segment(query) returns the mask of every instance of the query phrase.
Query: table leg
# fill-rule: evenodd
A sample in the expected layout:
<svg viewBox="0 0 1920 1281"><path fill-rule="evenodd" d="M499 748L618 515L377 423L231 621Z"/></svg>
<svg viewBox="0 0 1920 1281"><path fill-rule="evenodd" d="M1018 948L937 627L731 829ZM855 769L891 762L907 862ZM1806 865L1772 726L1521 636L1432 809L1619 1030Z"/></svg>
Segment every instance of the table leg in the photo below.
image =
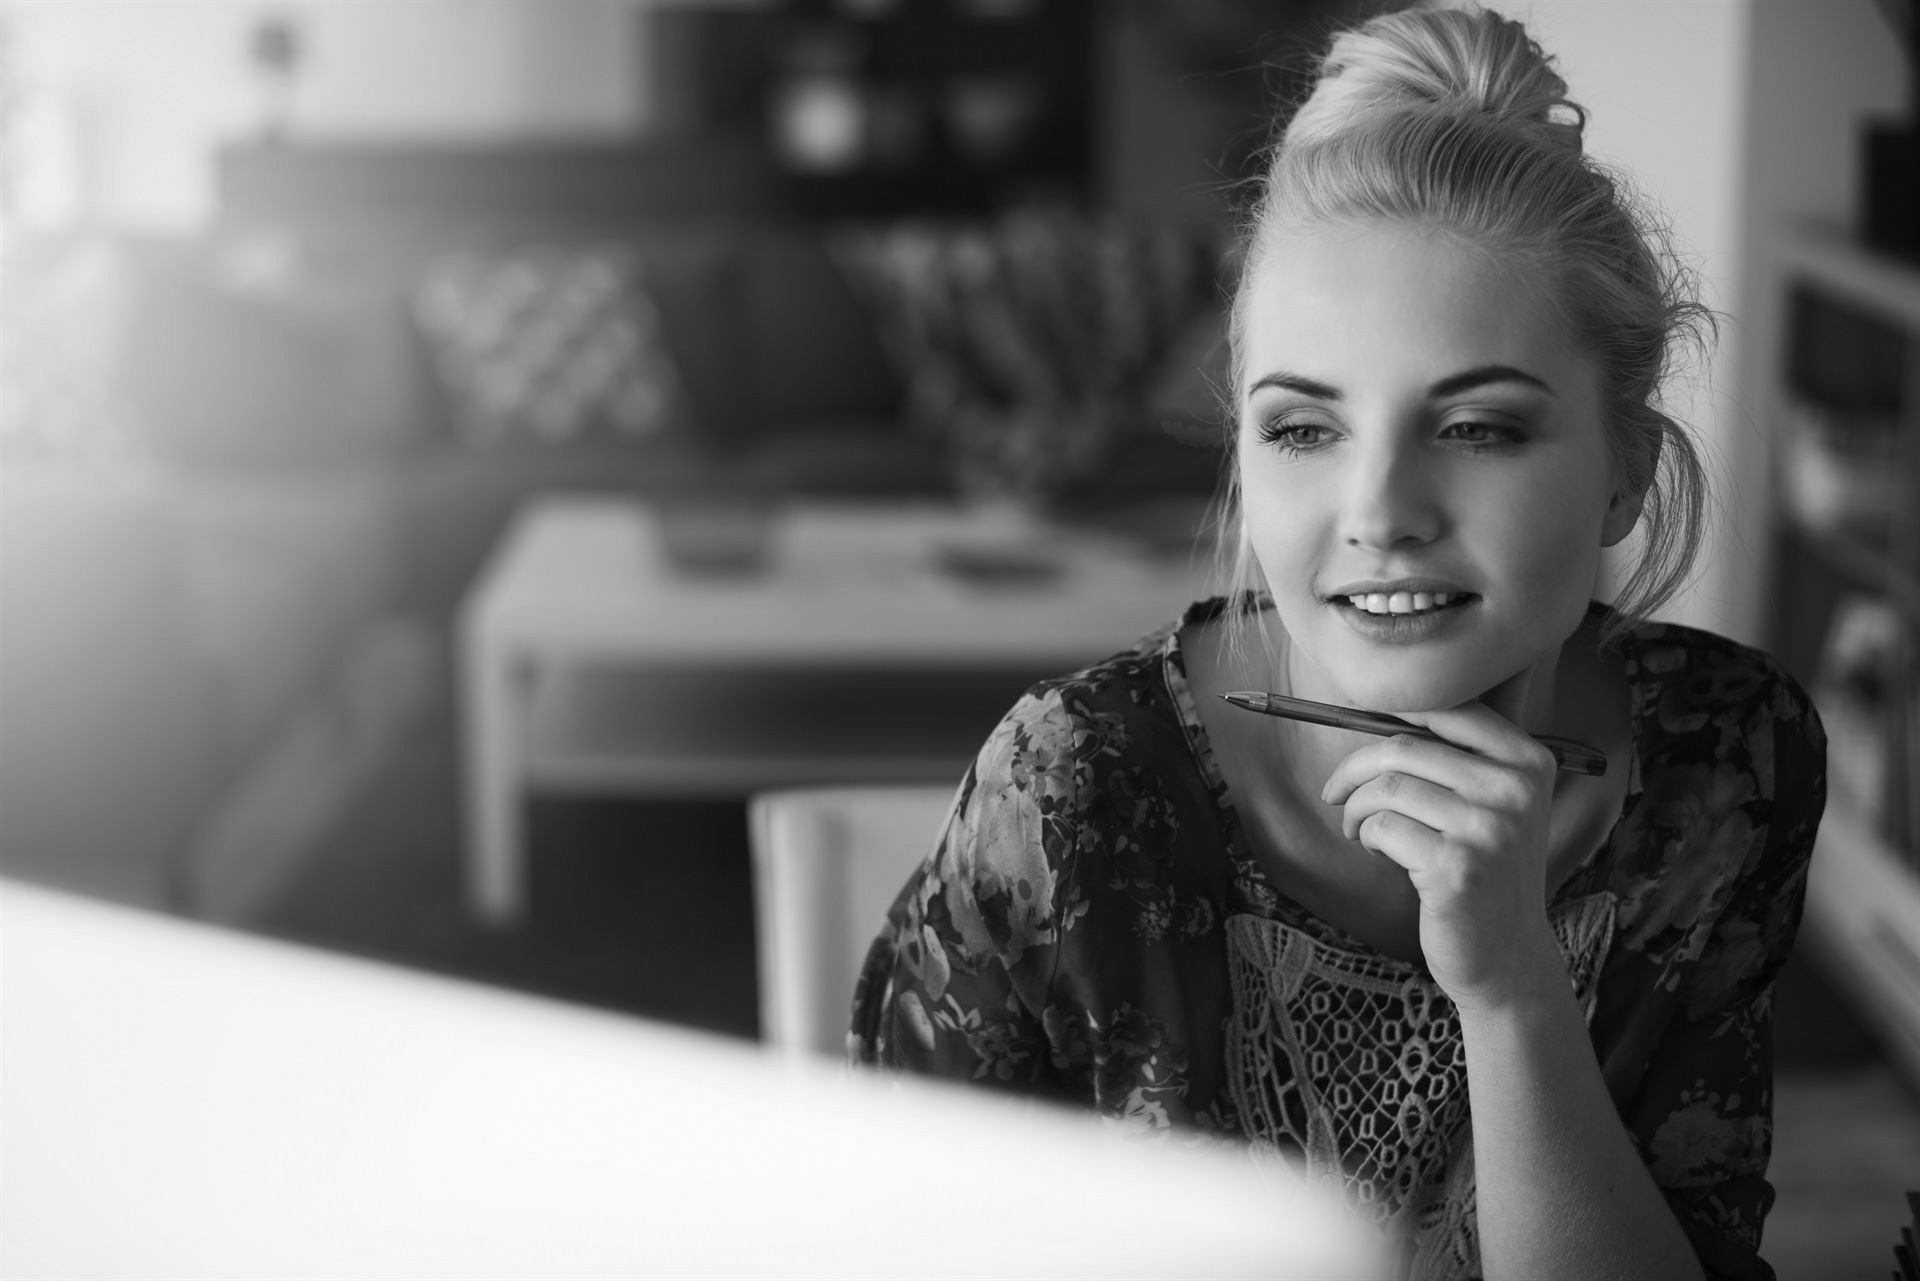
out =
<svg viewBox="0 0 1920 1281"><path fill-rule="evenodd" d="M527 700L526 675L512 650L478 634L464 637L462 660L464 797L466 816L466 888L469 910L483 923L501 928L518 923L524 913L524 862L519 749Z"/></svg>

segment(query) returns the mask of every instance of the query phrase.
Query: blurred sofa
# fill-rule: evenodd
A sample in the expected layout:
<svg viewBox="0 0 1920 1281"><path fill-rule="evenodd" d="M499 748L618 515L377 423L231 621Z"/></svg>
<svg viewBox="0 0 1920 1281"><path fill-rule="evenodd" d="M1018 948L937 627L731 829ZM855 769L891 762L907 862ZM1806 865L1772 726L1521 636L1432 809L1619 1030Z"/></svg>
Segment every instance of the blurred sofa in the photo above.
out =
<svg viewBox="0 0 1920 1281"><path fill-rule="evenodd" d="M873 494L940 490L944 480L932 445L902 428L899 381L880 348L870 318L837 275L816 235L770 225L462 238L429 245L319 246L261 231L147 261L132 302L127 382L156 451L183 470L320 484L397 481L395 518L406 591L443 608L461 592L515 506L531 494L558 489L775 494L800 489Z"/></svg>

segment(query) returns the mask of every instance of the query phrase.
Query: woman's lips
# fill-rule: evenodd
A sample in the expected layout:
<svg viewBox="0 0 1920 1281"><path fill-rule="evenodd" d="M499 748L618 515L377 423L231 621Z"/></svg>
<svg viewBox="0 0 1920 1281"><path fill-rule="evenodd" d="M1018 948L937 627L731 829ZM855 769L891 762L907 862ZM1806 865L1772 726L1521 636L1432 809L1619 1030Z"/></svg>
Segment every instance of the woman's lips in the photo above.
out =
<svg viewBox="0 0 1920 1281"><path fill-rule="evenodd" d="M1440 604L1435 598L1441 594L1407 593L1409 599L1398 603L1403 607L1395 613L1392 597L1377 602L1371 593L1359 606L1346 596L1332 598L1327 603L1350 629L1367 639L1399 643L1426 640L1460 625L1481 598L1469 593L1446 593L1446 603ZM1421 595L1429 595L1424 607L1418 602ZM1384 609L1374 609L1375 605L1385 605Z"/></svg>

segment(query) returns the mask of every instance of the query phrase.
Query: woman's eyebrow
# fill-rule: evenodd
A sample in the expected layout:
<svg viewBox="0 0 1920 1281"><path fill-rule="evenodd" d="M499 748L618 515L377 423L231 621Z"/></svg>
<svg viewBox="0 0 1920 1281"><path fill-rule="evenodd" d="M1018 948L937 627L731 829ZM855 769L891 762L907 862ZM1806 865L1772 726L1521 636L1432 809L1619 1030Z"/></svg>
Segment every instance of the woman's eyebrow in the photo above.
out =
<svg viewBox="0 0 1920 1281"><path fill-rule="evenodd" d="M1488 365L1474 368L1452 375L1433 384L1429 389L1430 397L1437 398L1453 395L1492 383L1503 382L1516 382L1539 389L1557 398L1557 394L1548 383L1517 368L1501 365Z"/></svg>
<svg viewBox="0 0 1920 1281"><path fill-rule="evenodd" d="M1518 368L1502 365L1487 365L1473 368L1444 378L1429 387L1430 398L1443 398L1493 383L1514 382L1537 388L1557 398L1557 392L1545 381ZM1275 371L1262 376L1249 386L1248 396L1267 388L1280 388L1325 401L1336 402L1344 398L1341 390L1320 381L1284 371Z"/></svg>
<svg viewBox="0 0 1920 1281"><path fill-rule="evenodd" d="M1266 388L1275 387L1294 391L1313 398L1329 401L1342 400L1342 393L1336 388L1315 380L1282 371L1265 374L1248 387L1249 396Z"/></svg>

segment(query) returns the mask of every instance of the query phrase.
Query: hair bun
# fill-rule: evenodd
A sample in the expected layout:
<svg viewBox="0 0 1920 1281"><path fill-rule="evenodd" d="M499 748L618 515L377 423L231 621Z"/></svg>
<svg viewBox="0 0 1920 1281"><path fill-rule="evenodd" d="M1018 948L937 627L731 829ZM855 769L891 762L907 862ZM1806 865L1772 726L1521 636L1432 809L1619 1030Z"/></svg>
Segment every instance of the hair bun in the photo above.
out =
<svg viewBox="0 0 1920 1281"><path fill-rule="evenodd" d="M1421 7L1379 16L1338 35L1321 61L1315 87L1286 130L1282 148L1327 139L1380 115L1425 109L1497 118L1537 132L1546 140L1579 152L1586 113L1567 98L1567 84L1553 68L1553 61L1517 22L1487 10Z"/></svg>

